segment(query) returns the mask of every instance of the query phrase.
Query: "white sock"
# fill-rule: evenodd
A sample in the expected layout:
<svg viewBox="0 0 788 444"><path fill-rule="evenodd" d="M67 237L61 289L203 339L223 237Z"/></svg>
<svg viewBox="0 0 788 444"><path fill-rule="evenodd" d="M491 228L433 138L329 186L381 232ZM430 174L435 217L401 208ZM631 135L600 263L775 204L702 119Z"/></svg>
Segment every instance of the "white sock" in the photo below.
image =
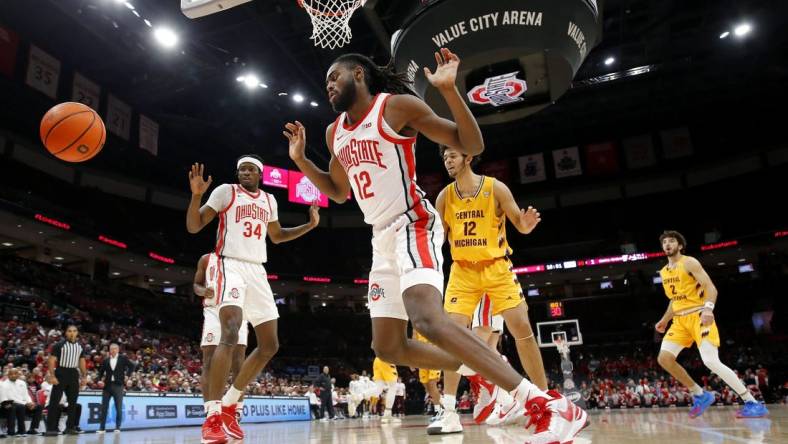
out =
<svg viewBox="0 0 788 444"><path fill-rule="evenodd" d="M243 409L243 400L239 400L236 404L236 411L241 413L242 415Z"/></svg>
<svg viewBox="0 0 788 444"><path fill-rule="evenodd" d="M688 388L692 396L699 396L703 394L703 390L702 389L699 385L695 383L694 386Z"/></svg>
<svg viewBox="0 0 788 444"><path fill-rule="evenodd" d="M448 395L444 394L442 398L442 402L441 403L446 411L452 412L456 411L456 396L454 395Z"/></svg>
<svg viewBox="0 0 788 444"><path fill-rule="evenodd" d="M222 402L218 400L212 400L214 401L209 401L205 404L207 404L207 416L211 416L220 414L221 410Z"/></svg>
<svg viewBox="0 0 788 444"><path fill-rule="evenodd" d="M222 405L227 406L232 405L237 403L242 394L242 392L238 390L233 386L231 386L226 393L222 399Z"/></svg>
<svg viewBox="0 0 788 444"><path fill-rule="evenodd" d="M702 359L706 367L716 374L744 400L749 400L744 396L749 395L749 398L754 399L743 383L732 369L722 363L719 359L718 352L718 348L712 344L708 340L704 340L698 348Z"/></svg>
<svg viewBox="0 0 788 444"><path fill-rule="evenodd" d="M516 401L521 402L525 402L532 398L536 396L550 398L550 396L545 393L532 383L526 379L523 379L519 385L513 390L509 393Z"/></svg>
<svg viewBox="0 0 788 444"><path fill-rule="evenodd" d="M476 374L476 372L471 369L470 368L463 364L456 370L456 374L457 373L463 376L472 376Z"/></svg>

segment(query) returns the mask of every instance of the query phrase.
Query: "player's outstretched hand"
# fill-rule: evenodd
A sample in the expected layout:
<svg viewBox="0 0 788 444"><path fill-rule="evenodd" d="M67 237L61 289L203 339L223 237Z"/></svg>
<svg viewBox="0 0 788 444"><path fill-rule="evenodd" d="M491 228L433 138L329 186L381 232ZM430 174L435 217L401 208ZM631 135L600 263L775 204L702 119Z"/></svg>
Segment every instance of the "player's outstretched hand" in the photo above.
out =
<svg viewBox="0 0 788 444"><path fill-rule="evenodd" d="M310 220L310 227L314 228L318 226L320 221L319 209L318 202L314 201L311 205L309 210Z"/></svg>
<svg viewBox="0 0 788 444"><path fill-rule="evenodd" d="M424 67L424 73L430 83L437 89L450 89L455 87L457 71L459 66L460 60L458 56L446 48L441 48L439 52L435 52L435 57L437 64L434 74L428 67Z"/></svg>
<svg viewBox="0 0 788 444"><path fill-rule="evenodd" d="M664 334L667 328L667 324L668 322L662 319L656 323L655 326L655 330L660 333Z"/></svg>
<svg viewBox="0 0 788 444"><path fill-rule="evenodd" d="M287 123L283 132L283 135L289 140L289 156L294 161L299 161L305 159L305 138L306 140L305 128L301 122L296 121L293 123Z"/></svg>
<svg viewBox="0 0 788 444"><path fill-rule="evenodd" d="M209 174L207 181L203 179L204 171L204 164L194 163L189 172L189 179L190 187L192 194L197 195L201 195L205 193L210 186L212 182L212 178Z"/></svg>
<svg viewBox="0 0 788 444"><path fill-rule="evenodd" d="M700 319L702 327L710 326L714 321L714 317L713 312L712 310L704 309L701 313Z"/></svg>
<svg viewBox="0 0 788 444"><path fill-rule="evenodd" d="M521 209L520 220L521 224L525 227L525 233L527 234L533 231L535 228L541 221L540 213L533 207L529 206L528 209L524 210Z"/></svg>

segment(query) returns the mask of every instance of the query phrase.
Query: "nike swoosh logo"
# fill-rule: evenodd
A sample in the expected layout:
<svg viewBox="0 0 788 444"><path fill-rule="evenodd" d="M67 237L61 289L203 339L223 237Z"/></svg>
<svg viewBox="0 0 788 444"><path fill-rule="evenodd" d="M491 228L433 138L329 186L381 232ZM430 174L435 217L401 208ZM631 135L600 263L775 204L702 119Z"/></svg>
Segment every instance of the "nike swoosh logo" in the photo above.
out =
<svg viewBox="0 0 788 444"><path fill-rule="evenodd" d="M572 403L567 402L567 408L562 410L557 408L556 410L560 417L570 422L574 421L577 414L576 408Z"/></svg>
<svg viewBox="0 0 788 444"><path fill-rule="evenodd" d="M519 405L518 404L515 400L510 408L504 411L502 408L502 410L498 415L498 419L502 420L503 419L515 408Z"/></svg>

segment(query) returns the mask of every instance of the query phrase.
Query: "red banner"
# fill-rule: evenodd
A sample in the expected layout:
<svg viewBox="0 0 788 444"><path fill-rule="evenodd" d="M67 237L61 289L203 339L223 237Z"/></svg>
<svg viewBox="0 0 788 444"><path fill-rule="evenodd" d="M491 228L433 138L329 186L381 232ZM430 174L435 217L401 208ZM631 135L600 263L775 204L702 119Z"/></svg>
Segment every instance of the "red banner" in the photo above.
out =
<svg viewBox="0 0 788 444"><path fill-rule="evenodd" d="M8 28L0 27L0 73L2 73L9 77L13 77L19 41L18 34Z"/></svg>
<svg viewBox="0 0 788 444"><path fill-rule="evenodd" d="M586 154L586 158L587 172L592 175L608 174L617 172L619 168L618 156L616 147L613 142L605 142L603 143L593 144L585 146Z"/></svg>
<svg viewBox="0 0 788 444"><path fill-rule="evenodd" d="M499 160L482 163L477 170L482 174L491 177L493 177L504 183L510 183L511 170L510 165L510 160Z"/></svg>

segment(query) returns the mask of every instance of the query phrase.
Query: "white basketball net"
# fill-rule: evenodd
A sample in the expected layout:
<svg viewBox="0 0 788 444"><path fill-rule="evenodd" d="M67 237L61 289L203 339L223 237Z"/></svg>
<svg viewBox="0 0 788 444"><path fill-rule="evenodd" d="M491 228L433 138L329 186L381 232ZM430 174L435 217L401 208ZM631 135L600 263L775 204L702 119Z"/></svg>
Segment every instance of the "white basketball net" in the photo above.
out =
<svg viewBox="0 0 788 444"><path fill-rule="evenodd" d="M569 346L568 345L564 340L559 337L558 337L554 339L554 343L560 355L568 354L569 350Z"/></svg>
<svg viewBox="0 0 788 444"><path fill-rule="evenodd" d="M299 4L309 14L313 27L313 32L311 38L316 46L332 49L340 47L350 42L352 35L349 21L356 9L363 5L366 0L298 0Z"/></svg>

